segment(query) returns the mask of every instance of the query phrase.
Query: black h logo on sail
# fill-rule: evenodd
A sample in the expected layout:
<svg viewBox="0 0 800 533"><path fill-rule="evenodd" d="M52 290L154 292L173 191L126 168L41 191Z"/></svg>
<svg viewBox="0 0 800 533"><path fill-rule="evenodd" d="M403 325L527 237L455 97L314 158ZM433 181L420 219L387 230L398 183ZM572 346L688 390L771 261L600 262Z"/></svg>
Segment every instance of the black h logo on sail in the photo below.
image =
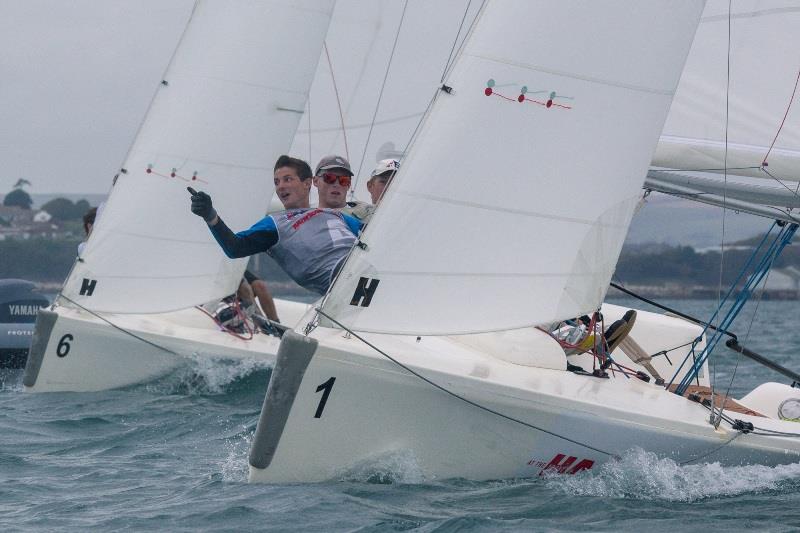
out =
<svg viewBox="0 0 800 533"><path fill-rule="evenodd" d="M97 280L92 280L85 278L83 278L79 294L82 295L90 296L92 295L97 283Z"/></svg>
<svg viewBox="0 0 800 533"><path fill-rule="evenodd" d="M361 277L359 280L357 287L349 305L366 307L368 307L380 281L379 279L374 279L370 280L369 278Z"/></svg>

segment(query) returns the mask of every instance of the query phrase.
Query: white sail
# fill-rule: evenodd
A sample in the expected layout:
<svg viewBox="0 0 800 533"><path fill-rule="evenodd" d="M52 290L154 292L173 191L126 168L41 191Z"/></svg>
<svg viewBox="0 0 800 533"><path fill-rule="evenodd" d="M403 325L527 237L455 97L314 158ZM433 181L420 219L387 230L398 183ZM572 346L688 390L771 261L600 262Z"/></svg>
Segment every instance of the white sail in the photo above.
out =
<svg viewBox="0 0 800 533"><path fill-rule="evenodd" d="M728 48L729 4L727 0L708 1L652 164L669 169L724 171L726 151L726 90L728 94L727 173L756 177L800 180L800 102L796 96L790 107L800 68L800 59L797 54L797 33L800 26L800 2L785 0L740 0L730 3L730 79L728 83ZM769 174L761 170L765 158L768 164L765 168Z"/></svg>
<svg viewBox="0 0 800 533"><path fill-rule="evenodd" d="M288 151L306 101L332 11L332 1L206 0L198 2L175 54L85 250L65 284L63 295L95 311L146 313L184 308L233 293L245 267L245 260L231 261L226 258L201 219L190 213L187 186L210 193L217 209L231 228L243 230L265 213L272 191L272 166L279 155Z"/></svg>
<svg viewBox="0 0 800 533"><path fill-rule="evenodd" d="M574 316L596 309L602 302L704 3L700 2L634 2L526 1L486 2L446 82L453 92L440 92L389 192L335 284L323 310L351 329L406 334L450 334L518 328Z"/></svg>
<svg viewBox="0 0 800 533"><path fill-rule="evenodd" d="M410 0L403 2L392 0L338 0L326 40L327 50L323 51L311 91L308 105L291 149L291 154L308 160L313 167L326 154L340 154L348 157L355 173L361 168L358 195L367 200L365 184L378 159L401 156L430 102L433 91L440 83L451 49L462 42L481 2L462 0Z"/></svg>

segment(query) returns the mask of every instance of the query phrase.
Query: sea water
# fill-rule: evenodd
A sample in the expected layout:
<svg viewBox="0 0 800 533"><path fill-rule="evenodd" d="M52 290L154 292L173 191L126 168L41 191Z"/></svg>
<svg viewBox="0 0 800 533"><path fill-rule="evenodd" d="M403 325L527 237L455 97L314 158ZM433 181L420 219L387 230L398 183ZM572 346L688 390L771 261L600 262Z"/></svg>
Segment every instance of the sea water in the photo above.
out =
<svg viewBox="0 0 800 533"><path fill-rule="evenodd" d="M622 459L576 475L485 481L430 478L415 462L412 453L401 453L362 465L325 484L247 485L247 457L270 371L261 364L198 360L161 379L120 390L86 394L24 394L19 370L0 374L0 531L106 531L131 530L203 531L299 530L310 531L463 531L467 530L630 531L699 531L711 528L729 530L788 531L800 528L800 463L773 468L760 466L722 467L715 463L682 466L639 449L617 450ZM800 330L797 326L797 302L760 302L756 317L744 312L733 328L742 344L799 371ZM742 358L731 391L739 396L764 380L787 380ZM722 347L714 358L718 386L727 389L738 355ZM676 308L705 318L713 307L713 302L672 301Z"/></svg>

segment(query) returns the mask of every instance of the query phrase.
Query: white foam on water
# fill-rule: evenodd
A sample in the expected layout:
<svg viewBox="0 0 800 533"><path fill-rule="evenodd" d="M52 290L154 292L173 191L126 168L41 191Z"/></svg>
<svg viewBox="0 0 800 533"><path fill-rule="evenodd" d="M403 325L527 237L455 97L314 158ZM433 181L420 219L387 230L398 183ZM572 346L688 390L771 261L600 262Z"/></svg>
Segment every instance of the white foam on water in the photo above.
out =
<svg viewBox="0 0 800 533"><path fill-rule="evenodd" d="M21 370L14 370L0 369L0 392L23 392L24 390L22 379L23 374Z"/></svg>
<svg viewBox="0 0 800 533"><path fill-rule="evenodd" d="M249 471L249 467L248 458L255 432L254 428L249 430L247 426L242 426L242 432L235 437L227 440L225 446L227 454L220 464L220 469L223 481L230 482L247 482Z"/></svg>
<svg viewBox="0 0 800 533"><path fill-rule="evenodd" d="M193 356L187 359L187 363L159 381L147 384L146 389L152 392L167 393L202 394L221 394L226 392L226 387L235 382L255 372L273 367L271 363L253 359L230 359Z"/></svg>
<svg viewBox="0 0 800 533"><path fill-rule="evenodd" d="M549 487L571 495L689 502L709 498L761 492L780 488L783 484L800 480L800 463L772 467L757 465L734 467L723 467L718 462L683 466L668 458L659 458L656 454L637 448L625 452L622 459L605 463L595 470L584 471L574 475L546 475L546 482Z"/></svg>
<svg viewBox="0 0 800 533"><path fill-rule="evenodd" d="M340 481L351 481L381 484L419 484L428 481L414 453L409 450L391 452L367 459L348 469L339 476Z"/></svg>
<svg viewBox="0 0 800 533"><path fill-rule="evenodd" d="M227 385L239 380L254 372L272 367L271 363L252 359L234 360L227 359L225 360L202 357L191 357L192 363L191 367L195 374L203 380L209 393L222 393Z"/></svg>

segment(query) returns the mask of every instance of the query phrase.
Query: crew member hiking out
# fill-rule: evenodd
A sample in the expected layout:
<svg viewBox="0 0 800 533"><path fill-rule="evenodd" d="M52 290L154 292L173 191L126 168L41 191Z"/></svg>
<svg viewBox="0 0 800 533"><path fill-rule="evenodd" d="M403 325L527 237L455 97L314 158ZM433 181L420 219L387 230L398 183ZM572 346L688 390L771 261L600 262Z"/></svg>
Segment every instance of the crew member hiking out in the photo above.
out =
<svg viewBox="0 0 800 533"><path fill-rule="evenodd" d="M274 169L274 180L276 192L286 210L263 218L247 230L235 233L219 217L208 194L191 190L191 211L205 220L213 235L228 257L235 258L253 255L259 252L267 252L296 283L309 290L321 295L326 293L334 277L355 242L362 225L358 220L333 209L309 208L309 195L312 182L311 169L305 161L284 155L277 160Z"/></svg>

